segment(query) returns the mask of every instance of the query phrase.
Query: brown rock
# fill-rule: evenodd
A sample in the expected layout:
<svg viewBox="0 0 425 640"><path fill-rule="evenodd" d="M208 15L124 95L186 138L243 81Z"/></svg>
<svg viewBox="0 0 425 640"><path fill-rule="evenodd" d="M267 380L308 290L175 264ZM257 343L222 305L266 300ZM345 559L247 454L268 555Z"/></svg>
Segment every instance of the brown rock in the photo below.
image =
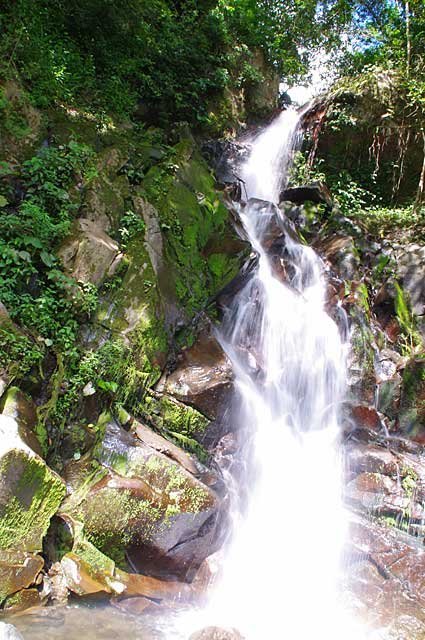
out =
<svg viewBox="0 0 425 640"><path fill-rule="evenodd" d="M352 237L340 234L336 234L318 242L314 243L314 249L327 260L341 279L348 280L352 280L356 279L359 265L359 258L356 250L354 241Z"/></svg>
<svg viewBox="0 0 425 640"><path fill-rule="evenodd" d="M112 276L117 268L121 258L118 245L111 237L107 235L97 223L85 218L80 218L75 223L74 233L62 244L58 251L58 255L67 271L78 281L100 285L107 276Z"/></svg>
<svg viewBox="0 0 425 640"><path fill-rule="evenodd" d="M351 524L350 533L349 554L363 558L374 565L378 570L380 575L390 584L396 580L399 600L403 600L405 594L419 606L423 608L425 604L425 555L422 549L409 536L389 527L384 526L377 523L362 520L358 520ZM404 586L400 590L400 584Z"/></svg>
<svg viewBox="0 0 425 640"><path fill-rule="evenodd" d="M192 457L179 447L161 436L148 427L137 421L133 421L132 424L131 429L136 435L138 439L146 445L159 452L165 455L179 464L193 475L198 476L203 472L199 465Z"/></svg>
<svg viewBox="0 0 425 640"><path fill-rule="evenodd" d="M211 419L217 418L227 406L232 389L233 376L232 365L216 338L211 324L207 324L198 336L193 346L185 350L180 354L177 368L160 383L158 388L181 401L192 405Z"/></svg>
<svg viewBox="0 0 425 640"><path fill-rule="evenodd" d="M61 561L61 568L66 582L67 588L76 594L82 596L100 593L105 593L120 596L141 596L158 600L190 600L194 592L189 585L178 582L165 581L139 574L130 574L117 568L112 560L97 550L93 545L76 533L76 541L73 551L65 555Z"/></svg>
<svg viewBox="0 0 425 640"><path fill-rule="evenodd" d="M64 573L60 562L54 562L50 568L47 576L45 576L45 582L47 582L45 589L46 592L53 604L58 604L63 605L67 603L68 599L68 590Z"/></svg>
<svg viewBox="0 0 425 640"><path fill-rule="evenodd" d="M351 407L351 417L356 427L369 429L378 432L382 429L382 422L377 410L373 407L365 405L355 405Z"/></svg>
<svg viewBox="0 0 425 640"><path fill-rule="evenodd" d="M3 610L10 613L15 613L23 611L27 611L30 609L39 608L43 602L37 589L31 588L33 589L25 589L7 598L7 599L3 605Z"/></svg>
<svg viewBox="0 0 425 640"><path fill-rule="evenodd" d="M44 565L44 561L41 556L23 551L9 550L0 550L0 602L9 595L14 594L34 584Z"/></svg>

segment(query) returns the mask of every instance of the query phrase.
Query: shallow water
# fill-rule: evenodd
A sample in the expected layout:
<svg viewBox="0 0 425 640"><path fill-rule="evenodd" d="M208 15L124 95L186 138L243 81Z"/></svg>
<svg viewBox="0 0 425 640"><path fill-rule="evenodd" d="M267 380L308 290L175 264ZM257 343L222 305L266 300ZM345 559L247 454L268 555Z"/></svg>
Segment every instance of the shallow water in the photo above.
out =
<svg viewBox="0 0 425 640"><path fill-rule="evenodd" d="M58 640L115 640L119 638L133 638L137 640L166 640L169 636L172 619L161 614L133 616L119 610L109 604L89 604L80 603L67 606L48 607L32 612L8 617L7 622L14 624L23 635L24 640L44 640L51 638ZM179 637L176 630L175 639Z"/></svg>

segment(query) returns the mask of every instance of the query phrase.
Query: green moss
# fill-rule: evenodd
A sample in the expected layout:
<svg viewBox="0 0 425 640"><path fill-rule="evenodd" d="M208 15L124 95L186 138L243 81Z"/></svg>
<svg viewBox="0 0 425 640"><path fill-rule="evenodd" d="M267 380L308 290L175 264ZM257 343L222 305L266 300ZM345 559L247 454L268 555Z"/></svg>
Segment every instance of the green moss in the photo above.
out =
<svg viewBox="0 0 425 640"><path fill-rule="evenodd" d="M238 261L236 256L216 253L214 257L208 256L207 245L214 236L217 247L222 242L228 232L227 225L228 212L220 200L215 189L214 179L206 164L196 150L192 141L186 138L176 145L165 160L151 169L148 173L142 185L147 199L154 204L158 211L165 242L165 255L173 278L176 298L189 317L203 308L214 293L235 275L238 269Z"/></svg>
<svg viewBox="0 0 425 640"><path fill-rule="evenodd" d="M177 432L188 435L203 433L209 424L209 420L193 408L176 402L164 396L160 400L159 404L162 418L165 427Z"/></svg>
<svg viewBox="0 0 425 640"><path fill-rule="evenodd" d="M0 475L5 486L9 487L11 495L0 507L0 549L18 548L30 551L37 551L41 549L42 539L46 533L49 526L51 517L55 514L66 492L64 484L46 465L42 460L36 457L29 457L26 452L18 450L12 450L3 456L0 467Z"/></svg>
<svg viewBox="0 0 425 640"><path fill-rule="evenodd" d="M71 551L76 555L91 568L92 572L104 574L113 576L115 569L115 564L114 560L107 556L98 549L85 538L84 535L79 534Z"/></svg>
<svg viewBox="0 0 425 640"><path fill-rule="evenodd" d="M203 462L209 457L207 453L197 440L201 439L211 421L193 408L175 400L167 396L158 397L147 393L143 402L138 405L137 410L137 414L140 419L145 421L159 431L166 437L196 456Z"/></svg>
<svg viewBox="0 0 425 640"><path fill-rule="evenodd" d="M125 566L124 558L125 550L131 543L148 543L159 525L163 517L164 510L158 506L154 506L147 500L142 500L129 490L117 489L106 487L91 494L73 515L84 524L84 529L87 541L106 554L121 567ZM80 555L78 550L72 549Z"/></svg>

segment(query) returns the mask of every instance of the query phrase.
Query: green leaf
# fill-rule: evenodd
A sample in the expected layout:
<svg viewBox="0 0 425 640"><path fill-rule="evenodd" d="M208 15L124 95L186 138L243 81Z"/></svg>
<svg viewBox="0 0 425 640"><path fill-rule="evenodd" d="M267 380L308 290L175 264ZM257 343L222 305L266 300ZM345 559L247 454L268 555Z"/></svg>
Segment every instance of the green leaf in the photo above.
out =
<svg viewBox="0 0 425 640"><path fill-rule="evenodd" d="M25 251L19 251L18 254L20 258L21 258L27 262L31 262L31 256L29 252Z"/></svg>
<svg viewBox="0 0 425 640"><path fill-rule="evenodd" d="M51 267L54 265L55 261L55 256L52 254L48 253L45 251L41 251L40 256L40 257L43 262L47 267Z"/></svg>
<svg viewBox="0 0 425 640"><path fill-rule="evenodd" d="M25 245L30 245L34 247L34 248L43 249L43 245L39 238L31 236L23 236L22 239L22 243Z"/></svg>
<svg viewBox="0 0 425 640"><path fill-rule="evenodd" d="M9 204L7 200L4 196L0 195L0 208L2 208L8 205Z"/></svg>
<svg viewBox="0 0 425 640"><path fill-rule="evenodd" d="M109 392L116 393L117 390L119 385L115 382L112 381L98 380L97 385L101 390Z"/></svg>

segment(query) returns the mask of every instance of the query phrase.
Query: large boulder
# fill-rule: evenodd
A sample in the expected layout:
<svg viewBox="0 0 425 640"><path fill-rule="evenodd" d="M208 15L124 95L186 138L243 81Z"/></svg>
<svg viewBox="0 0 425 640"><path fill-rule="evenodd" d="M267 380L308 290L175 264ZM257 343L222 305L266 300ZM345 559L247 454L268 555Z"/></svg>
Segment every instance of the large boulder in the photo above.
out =
<svg viewBox="0 0 425 640"><path fill-rule="evenodd" d="M183 466L176 461L176 453L171 457L159 451L157 441L154 446L148 445L146 434L142 440L126 432L111 420L105 420L103 437L93 452L97 465L91 474L87 475L92 463L85 459L68 465L66 478L73 491L61 507L60 515L75 529L75 522L81 523L88 540L123 566L130 566L135 570L158 577L191 580L202 562L216 547L219 535L219 524L221 516L221 502L215 490L200 480L201 473L196 473L199 477L188 471L189 461Z"/></svg>
<svg viewBox="0 0 425 640"><path fill-rule="evenodd" d="M233 373L231 363L214 334L214 329L211 324L207 324L200 332L193 346L182 351L178 356L176 368L161 380L157 389L166 393L185 403L192 405L212 420L221 416L227 407L232 389Z"/></svg>
<svg viewBox="0 0 425 640"><path fill-rule="evenodd" d="M297 205L301 205L308 202L325 205L328 209L332 209L333 203L332 197L328 188L324 183L317 182L312 184L295 187L287 188L282 191L279 198L280 202L290 202Z"/></svg>
<svg viewBox="0 0 425 640"><path fill-rule="evenodd" d="M0 415L0 603L10 596L34 584L44 564L44 560L38 553L42 548L42 543L52 517L57 510L66 492L64 483L24 441L21 436L22 430L14 418L9 415Z"/></svg>
<svg viewBox="0 0 425 640"><path fill-rule="evenodd" d="M110 166L105 166L106 160L102 159L100 163L100 170L99 175L89 182L85 192L82 208L83 217L95 223L99 229L109 234L117 230L119 226L119 220L125 212L126 200L130 194L130 188L127 178L123 175L116 175L115 171L116 167L114 163Z"/></svg>
<svg viewBox="0 0 425 640"><path fill-rule="evenodd" d="M86 218L80 218L75 221L74 229L58 250L58 255L61 260L66 271L76 280L83 283L91 283L99 287L106 277L110 277L115 273L122 257L117 243L105 233L99 224Z"/></svg>
<svg viewBox="0 0 425 640"><path fill-rule="evenodd" d="M67 589L77 595L84 596L102 593L117 596L133 596L147 598L153 598L157 601L191 598L192 590L190 586L177 582L159 580L152 577L130 573L120 570L110 558L99 551L96 547L86 540L79 526L75 525L73 550L65 554L62 559L60 565L62 576Z"/></svg>

